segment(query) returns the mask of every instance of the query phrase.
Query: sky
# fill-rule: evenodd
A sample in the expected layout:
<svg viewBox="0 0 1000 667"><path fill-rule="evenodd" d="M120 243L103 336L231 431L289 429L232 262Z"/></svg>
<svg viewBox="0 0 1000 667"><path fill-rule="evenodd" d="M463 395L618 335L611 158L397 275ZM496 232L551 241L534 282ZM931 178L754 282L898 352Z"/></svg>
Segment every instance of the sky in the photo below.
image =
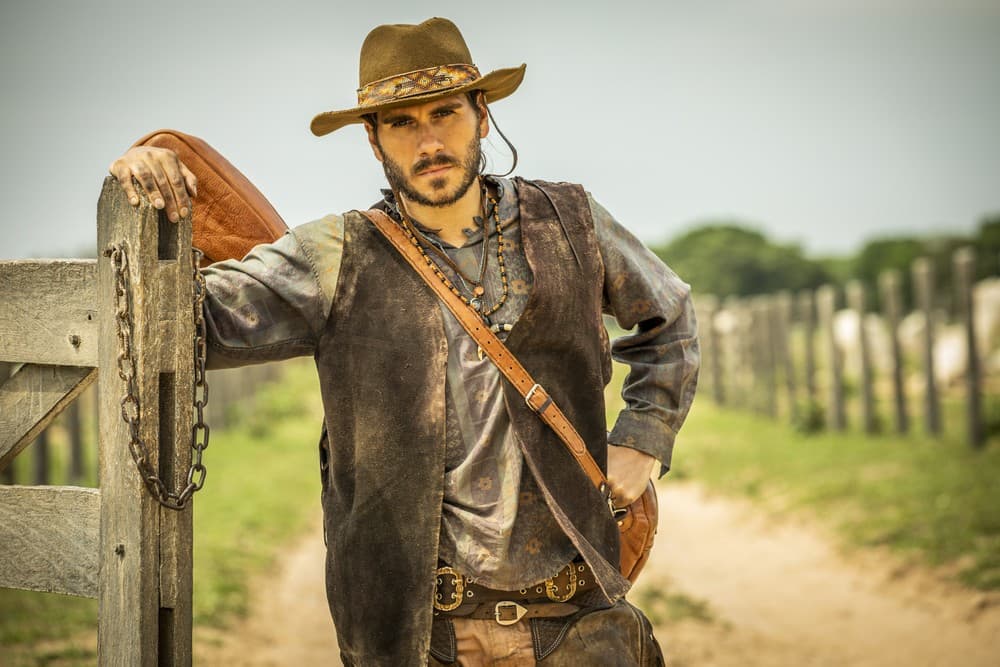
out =
<svg viewBox="0 0 1000 667"><path fill-rule="evenodd" d="M280 2L0 0L0 192L4 205L0 259L76 256L94 252L96 200L109 164L140 136L163 126L206 139L250 178L291 226L375 202L385 179L357 125L317 139L307 129L313 114L356 105L358 51L367 32L379 23L417 23L435 14L457 22L481 71L528 64L522 88L492 107L495 119L519 151L519 176L581 183L627 227L648 243L660 243L709 220L740 221L783 243L799 243L810 256L852 253L874 236L973 233L982 215L1000 211L1000 0L731 0L576 2L330 2L287 0ZM493 171L503 173L511 162L503 142L493 133L486 143Z"/></svg>

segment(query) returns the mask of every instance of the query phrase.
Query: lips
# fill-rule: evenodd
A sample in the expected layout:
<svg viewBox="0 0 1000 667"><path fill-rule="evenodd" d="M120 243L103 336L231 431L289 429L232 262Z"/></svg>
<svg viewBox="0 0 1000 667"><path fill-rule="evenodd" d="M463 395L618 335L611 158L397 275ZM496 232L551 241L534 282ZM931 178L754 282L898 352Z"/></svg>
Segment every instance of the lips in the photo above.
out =
<svg viewBox="0 0 1000 667"><path fill-rule="evenodd" d="M444 172L452 167L452 165L441 165L443 166L438 166L418 172L418 176L433 176Z"/></svg>

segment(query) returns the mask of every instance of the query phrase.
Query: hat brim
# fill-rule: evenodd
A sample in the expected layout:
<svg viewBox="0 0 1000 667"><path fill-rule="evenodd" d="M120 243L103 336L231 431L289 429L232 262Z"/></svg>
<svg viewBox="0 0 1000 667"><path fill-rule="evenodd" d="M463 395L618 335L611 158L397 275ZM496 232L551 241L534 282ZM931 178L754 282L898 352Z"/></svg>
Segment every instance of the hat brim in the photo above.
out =
<svg viewBox="0 0 1000 667"><path fill-rule="evenodd" d="M471 82L429 93L402 98L380 104L343 110L324 112L317 115L312 119L310 127L313 135L322 136L348 125L363 122L363 116L383 110L425 103L441 98L450 96L473 90L482 90L488 104L497 101L513 93L521 85L527 65L523 64L518 67L499 69Z"/></svg>

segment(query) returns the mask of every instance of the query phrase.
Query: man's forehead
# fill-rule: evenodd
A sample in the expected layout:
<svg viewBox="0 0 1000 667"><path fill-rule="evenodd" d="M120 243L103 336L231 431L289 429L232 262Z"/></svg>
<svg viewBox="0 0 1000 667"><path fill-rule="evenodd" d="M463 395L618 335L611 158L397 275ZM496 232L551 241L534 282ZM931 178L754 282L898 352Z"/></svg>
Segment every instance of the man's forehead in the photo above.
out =
<svg viewBox="0 0 1000 667"><path fill-rule="evenodd" d="M469 101L466 93L459 93L459 94L437 99L426 103L395 107L391 109L378 111L378 118L397 115L414 115L418 114L422 111L446 106L463 105L469 105Z"/></svg>

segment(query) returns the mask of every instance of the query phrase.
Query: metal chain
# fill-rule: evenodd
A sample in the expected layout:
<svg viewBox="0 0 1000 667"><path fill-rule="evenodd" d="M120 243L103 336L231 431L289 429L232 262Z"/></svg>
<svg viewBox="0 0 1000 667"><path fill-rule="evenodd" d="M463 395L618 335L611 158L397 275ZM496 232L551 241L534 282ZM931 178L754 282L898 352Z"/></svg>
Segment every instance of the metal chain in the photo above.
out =
<svg viewBox="0 0 1000 667"><path fill-rule="evenodd" d="M133 354L133 298L128 267L129 262L125 245L111 244L105 251L105 255L111 258L116 280L116 317L119 351L117 362L119 376L125 384L125 393L121 401L121 413L123 420L129 427L129 451L148 490L161 505L173 510L183 510L194 494L203 487L207 471L202 462L202 456L209 443L209 428L204 419L204 410L208 401L208 386L206 378L206 326L203 314L203 307L206 291L204 278L198 268L203 255L196 247L192 249L194 288L193 308L196 334L194 340L194 377L193 402L195 417L191 433L192 463L187 473L185 487L179 492L170 491L150 463L147 449L140 436L140 407L135 358Z"/></svg>

